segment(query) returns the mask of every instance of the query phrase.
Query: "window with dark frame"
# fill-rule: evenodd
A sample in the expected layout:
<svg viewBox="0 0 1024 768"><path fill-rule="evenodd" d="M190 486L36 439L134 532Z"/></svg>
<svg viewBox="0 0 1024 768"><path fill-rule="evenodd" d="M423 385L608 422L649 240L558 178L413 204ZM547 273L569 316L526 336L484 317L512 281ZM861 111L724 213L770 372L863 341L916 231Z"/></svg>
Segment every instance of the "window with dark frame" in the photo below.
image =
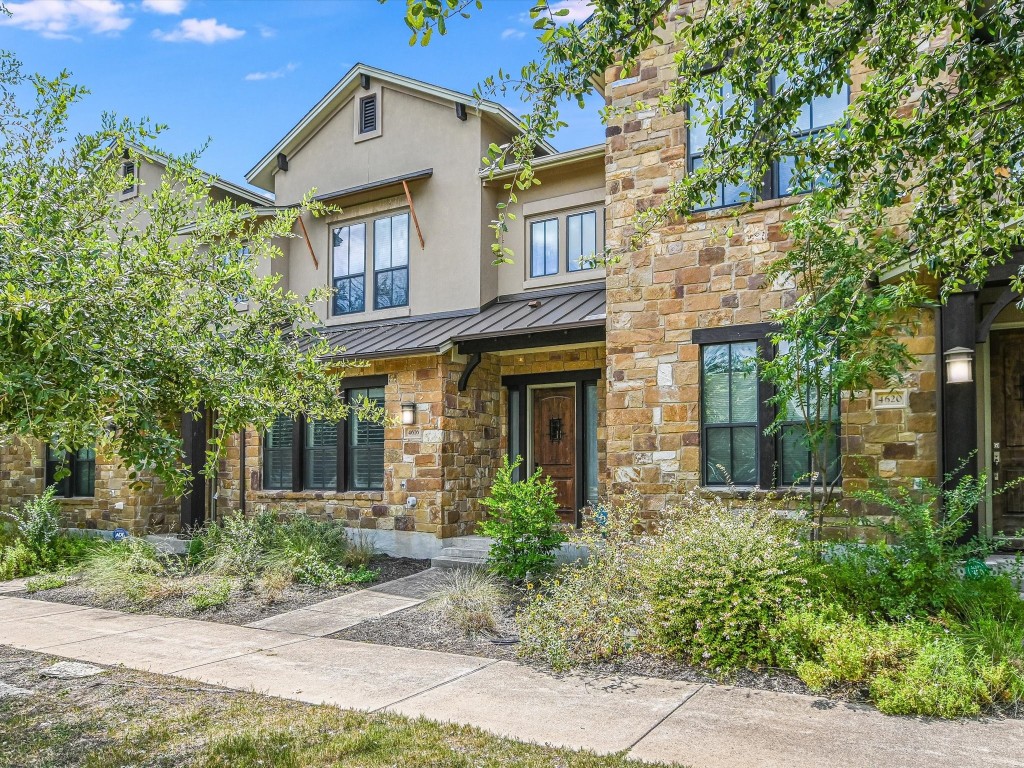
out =
<svg viewBox="0 0 1024 768"><path fill-rule="evenodd" d="M384 476L384 426L369 419L359 419L359 407L367 400L383 406L386 377L371 377L366 386L346 389L342 396L353 406L346 420L336 422L279 416L265 434L263 447L264 489L293 491L314 490L344 491L365 490L383 490Z"/></svg>
<svg viewBox="0 0 1024 768"><path fill-rule="evenodd" d="M379 219L374 222L374 309L408 306L409 301L409 213L404 213Z"/></svg>
<svg viewBox="0 0 1024 768"><path fill-rule="evenodd" d="M694 334L694 341L700 344L701 377L700 394L701 416L701 447L703 462L703 484L710 487L735 485L766 488L809 485L812 465L811 454L806 442L806 427L800 413L800 403L790 403L787 408L787 417L777 434L770 436L764 433L774 421L776 411L768 401L773 393L772 387L757 376L757 357L774 355L767 329L757 326L746 335L742 326L717 329L704 329ZM839 477L839 414L836 406L831 412L834 428L827 452L827 481L832 482ZM808 391L808 402L813 402L814 393Z"/></svg>
<svg viewBox="0 0 1024 768"><path fill-rule="evenodd" d="M332 314L336 316L365 311L366 233L365 222L337 227L332 230L332 277L334 292L332 304Z"/></svg>
<svg viewBox="0 0 1024 768"><path fill-rule="evenodd" d="M45 486L57 485L56 495L63 497L93 497L95 493L95 472L96 458L95 449L91 447L83 448L73 451L59 451L48 445L46 449ZM61 470L67 471L59 481L56 477Z"/></svg>
<svg viewBox="0 0 1024 768"><path fill-rule="evenodd" d="M585 270L594 268L597 248L597 221L596 210L568 215L566 219L567 237L567 270L571 272Z"/></svg>
<svg viewBox="0 0 1024 768"><path fill-rule="evenodd" d="M801 161L795 156L786 156L774 163L765 178L754 188L745 183L735 184L719 183L714 196L695 210L706 210L735 205L759 199L801 194L827 182L823 175L802 185L798 167ZM792 134L800 140L808 140L843 119L849 100L849 85L838 90L835 94L815 98L803 108ZM692 173L702 166L704 149L708 141L708 123L694 119L692 107L687 107L688 129L687 134L688 172ZM723 118L733 97L732 83L724 82L717 90L722 99L717 105L718 116ZM772 93L786 86L787 76L783 74L771 80ZM704 102L709 91L697 93L697 102Z"/></svg>
<svg viewBox="0 0 1024 768"><path fill-rule="evenodd" d="M531 266L530 275L534 278L556 275L559 270L559 244L558 221L557 217L545 220L531 222L530 259Z"/></svg>
<svg viewBox="0 0 1024 768"><path fill-rule="evenodd" d="M377 105L377 94L373 94L362 97L359 101L359 134L374 133L377 129L378 112Z"/></svg>

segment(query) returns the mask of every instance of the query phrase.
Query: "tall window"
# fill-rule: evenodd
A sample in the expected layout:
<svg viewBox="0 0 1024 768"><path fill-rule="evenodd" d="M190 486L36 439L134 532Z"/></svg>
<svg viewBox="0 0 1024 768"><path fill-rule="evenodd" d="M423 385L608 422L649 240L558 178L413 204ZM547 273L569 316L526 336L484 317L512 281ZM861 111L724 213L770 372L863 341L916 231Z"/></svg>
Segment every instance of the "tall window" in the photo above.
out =
<svg viewBox="0 0 1024 768"><path fill-rule="evenodd" d="M594 268L597 245L597 220L595 211L569 215L566 219L567 235L567 268L570 272Z"/></svg>
<svg viewBox="0 0 1024 768"><path fill-rule="evenodd" d="M816 97L803 106L793 134L803 141L809 141L817 134L844 119L845 111L849 103L848 87L844 85L834 94ZM823 176L813 179L802 178L802 169L798 172L799 157L789 156L778 160L776 175L776 195L781 196L806 192L828 182ZM787 87L789 82L788 76L780 75L775 82L776 92Z"/></svg>
<svg viewBox="0 0 1024 768"><path fill-rule="evenodd" d="M767 177L752 186L747 183L733 184L719 183L716 190L698 210L729 206L750 201L762 196L782 196L807 192L826 181L823 177L809 180L801 179L798 170L798 156L787 156L774 163ZM716 90L697 92L694 104L708 104L711 115L691 106L688 111L688 171L693 172L703 166L705 148L708 142L711 119L724 117L731 104L736 97L732 85L726 81ZM842 120L849 102L849 86L844 86L834 94L815 98L803 107L794 128L794 136L802 140L809 140L818 133ZM782 74L772 79L773 94L786 87L789 81L788 75ZM735 136L734 144L742 140ZM713 98L716 92L720 100Z"/></svg>
<svg viewBox="0 0 1024 768"><path fill-rule="evenodd" d="M347 442L348 488L354 490L383 489L384 469L384 426L374 421L360 419L356 411L360 404L369 401L378 405L384 403L384 390L382 386L358 389L350 389L347 393L348 401L352 409L348 419Z"/></svg>
<svg viewBox="0 0 1024 768"><path fill-rule="evenodd" d="M559 248L558 219L549 219L542 221L531 222L531 277L543 277L557 274L559 269Z"/></svg>
<svg viewBox="0 0 1024 768"><path fill-rule="evenodd" d="M409 215L405 213L377 220L374 223L374 305L376 309L405 306L409 303L408 289L409 235Z"/></svg>
<svg viewBox="0 0 1024 768"><path fill-rule="evenodd" d="M805 406L814 407L817 393L808 389L805 401L787 403L780 431L770 436L765 433L775 421L776 410L768 404L774 390L757 375L756 362L759 354L767 357L775 353L768 337L770 331L767 325L694 330L694 341L701 344L701 390L700 394L703 470L703 483L709 486L727 485L773 487L809 484L814 463L806 439L807 432L802 415ZM825 460L827 480L831 482L839 477L839 409L837 404L829 410L833 428L827 443ZM750 338L742 339L744 329L750 331Z"/></svg>
<svg viewBox="0 0 1024 768"><path fill-rule="evenodd" d="M278 417L265 434L263 448L264 488L268 490L326 490L339 492L357 490L382 490L384 485L384 426L369 419L359 419L358 408L366 399L383 406L385 377L366 377L367 385L346 390L343 395L353 407L347 419L337 422L308 419L302 415L295 419L285 416Z"/></svg>
<svg viewBox="0 0 1024 768"><path fill-rule="evenodd" d="M757 346L754 340L734 343L705 346L702 351L702 382L701 403L704 446L705 484L710 485L752 485L757 483L758 453L758 381L755 368Z"/></svg>
<svg viewBox="0 0 1024 768"><path fill-rule="evenodd" d="M293 465L295 421L287 416L278 416L265 435L264 444L264 472L263 485L265 489L282 490L291 490L293 486Z"/></svg>
<svg viewBox="0 0 1024 768"><path fill-rule="evenodd" d="M365 307L365 271L366 267L365 248L365 223L336 227L332 233L333 285L335 291L333 301L333 315L341 315L363 311Z"/></svg>
<svg viewBox="0 0 1024 768"><path fill-rule="evenodd" d="M708 130L710 126L704 115L697 114L692 107L688 112L689 131L688 136L688 166L690 173L703 166L703 154L709 138ZM720 182L715 191L699 209L706 209L738 204L753 199L755 193L747 183L733 184ZM698 93L695 102L699 104L706 103L711 111L720 118L724 116L735 96L731 83L725 82L719 88ZM714 98L716 94L721 97L720 101Z"/></svg>
<svg viewBox="0 0 1024 768"><path fill-rule="evenodd" d="M83 448L76 451L61 451L47 445L46 452L45 479L46 486L57 485L57 495L65 497L91 497L95 495L95 486L96 456L94 448ZM67 473L59 481L55 478L62 469Z"/></svg>

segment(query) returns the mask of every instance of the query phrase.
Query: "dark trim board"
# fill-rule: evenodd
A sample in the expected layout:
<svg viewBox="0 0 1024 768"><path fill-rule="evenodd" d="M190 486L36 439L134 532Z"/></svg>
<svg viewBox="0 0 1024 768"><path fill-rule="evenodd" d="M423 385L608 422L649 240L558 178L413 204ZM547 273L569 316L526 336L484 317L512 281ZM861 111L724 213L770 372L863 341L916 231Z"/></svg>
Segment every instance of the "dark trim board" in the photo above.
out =
<svg viewBox="0 0 1024 768"><path fill-rule="evenodd" d="M370 388L375 387L386 387L388 383L388 374L380 374L378 375L352 376L344 376L341 380L341 385L342 389Z"/></svg>
<svg viewBox="0 0 1024 768"><path fill-rule="evenodd" d="M182 495L180 502L180 526L182 530L187 530L203 525L206 520L206 478L202 473L206 461L207 439L207 416L204 409L197 414L183 413L181 423L181 431L184 453L184 462L190 477L189 489Z"/></svg>
<svg viewBox="0 0 1024 768"><path fill-rule="evenodd" d="M398 176L392 177L315 196L314 200L320 202L331 200L399 185L403 182L432 177L433 168L430 168Z"/></svg>
<svg viewBox="0 0 1024 768"><path fill-rule="evenodd" d="M603 323L598 326L587 326L564 329L515 334L457 341L459 354L471 354L480 352L506 351L551 346L561 346L605 341L605 328Z"/></svg>
<svg viewBox="0 0 1024 768"><path fill-rule="evenodd" d="M509 387L524 385L574 383L601 380L603 369L588 369L584 370L545 373L510 375L501 377L502 386Z"/></svg>
<svg viewBox="0 0 1024 768"><path fill-rule="evenodd" d="M701 345L756 340L767 336L779 330L778 325L770 322L694 329L691 336L692 343Z"/></svg>

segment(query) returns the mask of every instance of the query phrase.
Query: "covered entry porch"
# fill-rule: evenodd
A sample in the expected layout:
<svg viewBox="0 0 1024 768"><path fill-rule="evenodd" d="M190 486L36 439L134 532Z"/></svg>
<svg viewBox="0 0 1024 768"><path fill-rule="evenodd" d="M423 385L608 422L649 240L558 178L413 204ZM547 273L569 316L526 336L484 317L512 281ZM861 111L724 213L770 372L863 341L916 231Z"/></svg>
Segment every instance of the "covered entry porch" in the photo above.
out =
<svg viewBox="0 0 1024 768"><path fill-rule="evenodd" d="M951 297L942 311L941 368L943 372L942 399L942 442L943 472L981 473L987 477L987 493L969 534L1004 537L1009 548L1024 549L1024 313L1019 306L1023 297L1011 283L1024 260L1021 253L1011 263L994 268L984 286L973 286Z"/></svg>

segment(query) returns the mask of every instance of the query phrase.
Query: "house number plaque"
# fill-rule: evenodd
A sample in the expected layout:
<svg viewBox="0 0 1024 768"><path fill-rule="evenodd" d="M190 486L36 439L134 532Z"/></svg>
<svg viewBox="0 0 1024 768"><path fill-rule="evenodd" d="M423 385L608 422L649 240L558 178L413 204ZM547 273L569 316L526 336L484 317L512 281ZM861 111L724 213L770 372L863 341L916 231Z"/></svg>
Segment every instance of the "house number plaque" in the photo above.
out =
<svg viewBox="0 0 1024 768"><path fill-rule="evenodd" d="M872 404L874 409L898 409L906 407L908 400L907 389L888 389L886 390L876 390L872 392Z"/></svg>

